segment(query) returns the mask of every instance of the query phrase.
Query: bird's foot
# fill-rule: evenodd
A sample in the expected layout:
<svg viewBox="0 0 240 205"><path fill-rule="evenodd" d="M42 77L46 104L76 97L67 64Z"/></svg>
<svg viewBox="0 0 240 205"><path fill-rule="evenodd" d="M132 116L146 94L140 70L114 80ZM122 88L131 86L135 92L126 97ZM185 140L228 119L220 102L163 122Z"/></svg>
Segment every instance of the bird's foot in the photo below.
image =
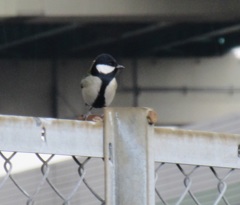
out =
<svg viewBox="0 0 240 205"><path fill-rule="evenodd" d="M90 112L92 111L88 111L87 113L83 115L83 120L85 120L85 122L92 113Z"/></svg>

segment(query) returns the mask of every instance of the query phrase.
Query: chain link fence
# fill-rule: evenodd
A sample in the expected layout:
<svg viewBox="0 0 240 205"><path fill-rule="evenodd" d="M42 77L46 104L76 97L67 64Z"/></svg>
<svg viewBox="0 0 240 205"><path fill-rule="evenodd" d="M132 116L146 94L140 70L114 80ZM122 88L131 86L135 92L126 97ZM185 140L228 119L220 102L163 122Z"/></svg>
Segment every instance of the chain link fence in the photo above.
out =
<svg viewBox="0 0 240 205"><path fill-rule="evenodd" d="M90 122L66 120L25 118L13 116L0 116L0 205L7 205L23 204L30 205L80 205L176 205L238 205L240 200L240 136L216 133L212 133L154 127L149 119L148 109L142 108L108 108L105 112L104 122Z"/></svg>
<svg viewBox="0 0 240 205"><path fill-rule="evenodd" d="M156 204L159 205L180 205L178 204L190 205L194 204L199 205L231 205L229 204L236 205L240 201L240 197L239 193L240 189L240 170L236 169L232 169L200 166L198 165L194 166L177 164L161 163L156 163L155 171L156 177L156 183L155 187L156 195Z"/></svg>
<svg viewBox="0 0 240 205"><path fill-rule="evenodd" d="M83 157L72 156L68 157L63 157L52 155L30 154L24 155L22 153L12 152L9 153L5 152L0 152L1 160L0 160L2 167L1 166L0 196L0 200L2 205L26 204L29 205L35 204L40 205L52 204L75 205L79 204L94 205L104 205L104 188L103 160L99 158ZM33 163L34 163L34 168L30 169L27 167ZM30 159L29 155L33 155ZM58 160L54 160L54 158L58 158ZM26 167L22 167L23 163ZM18 163L20 159L22 162ZM19 164L21 169L19 171Z"/></svg>
<svg viewBox="0 0 240 205"><path fill-rule="evenodd" d="M155 143L158 144L155 166L155 200L157 205L194 205L237 205L240 201L240 181L239 152L240 136L231 134L208 132L175 129L169 130L159 129Z"/></svg>

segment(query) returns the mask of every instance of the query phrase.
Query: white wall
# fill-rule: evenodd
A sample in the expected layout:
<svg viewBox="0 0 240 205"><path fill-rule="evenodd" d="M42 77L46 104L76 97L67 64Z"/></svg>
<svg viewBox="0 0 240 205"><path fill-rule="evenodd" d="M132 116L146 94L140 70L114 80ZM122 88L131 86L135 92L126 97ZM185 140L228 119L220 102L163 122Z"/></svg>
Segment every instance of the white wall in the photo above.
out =
<svg viewBox="0 0 240 205"><path fill-rule="evenodd" d="M213 87L231 87L240 88L240 62L231 55L227 55L223 57L198 59L155 59L151 58L138 60L138 85L143 88L156 87L196 87L200 88ZM0 67L1 74L0 79L0 114L7 114L45 116L52 116L51 99L51 70L52 62L47 60L39 61L0 60ZM154 108L159 115L159 124L185 124L193 122L203 121L235 112L240 112L240 93L229 94L228 93L189 92L187 93L180 92L141 92L138 98L139 106L145 106ZM62 118L70 118L86 112L84 104L82 100L80 86L80 80L87 72L92 59L86 59L82 60L58 60L57 64L58 88L58 116ZM129 59L116 59L127 68L118 76L119 88L117 95L113 102L112 106L133 106L133 94L130 92L120 92L123 87L132 87L132 68L133 62Z"/></svg>
<svg viewBox="0 0 240 205"><path fill-rule="evenodd" d="M223 57L204 59L164 59L140 61L139 64L139 84L142 86L154 86L183 87L183 86L196 88L214 87L212 88L231 87L240 88L240 82L239 78L240 74L240 62L230 54ZM190 92L186 94L180 92L158 93L144 93L140 96L139 103L140 106L147 106L154 107L159 113L160 122L165 123L174 123L178 124L202 121L221 116L233 112L240 112L240 93L231 94L227 93L214 93L194 92Z"/></svg>

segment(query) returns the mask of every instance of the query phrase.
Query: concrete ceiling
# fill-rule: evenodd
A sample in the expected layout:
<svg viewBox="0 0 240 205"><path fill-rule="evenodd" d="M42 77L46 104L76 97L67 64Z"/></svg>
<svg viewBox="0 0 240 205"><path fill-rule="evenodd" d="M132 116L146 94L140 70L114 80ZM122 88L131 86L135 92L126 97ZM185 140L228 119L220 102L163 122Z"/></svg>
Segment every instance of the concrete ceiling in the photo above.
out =
<svg viewBox="0 0 240 205"><path fill-rule="evenodd" d="M0 58L48 58L91 57L103 52L108 52L116 56L129 57L129 58L154 56L161 57L194 57L222 55L234 47L240 45L240 2L234 0L226 3L226 1L193 1L186 0L180 1L176 0L170 1L159 0L141 1L130 1L124 0L120 2L115 2L107 0L100 1L74 0L48 0L44 1L36 0L5 0L0 2Z"/></svg>

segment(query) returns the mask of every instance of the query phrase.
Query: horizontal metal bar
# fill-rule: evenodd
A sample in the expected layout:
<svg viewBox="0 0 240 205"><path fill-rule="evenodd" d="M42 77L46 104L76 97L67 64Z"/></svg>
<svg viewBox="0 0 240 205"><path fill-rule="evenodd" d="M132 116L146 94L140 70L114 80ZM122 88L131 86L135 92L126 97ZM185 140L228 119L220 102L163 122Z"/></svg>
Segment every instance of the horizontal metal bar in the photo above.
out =
<svg viewBox="0 0 240 205"><path fill-rule="evenodd" d="M113 43L115 43L119 41L124 40L138 36L144 35L144 34L153 32L159 29L162 29L168 26L174 25L171 23L160 22L162 23L157 23L137 30L126 32L118 36L110 38L104 38L100 40L97 40L85 45L78 46L73 48L72 51L81 51L89 49L97 46L106 45Z"/></svg>
<svg viewBox="0 0 240 205"><path fill-rule="evenodd" d="M70 120L65 120L45 118L24 117L14 116L6 116L0 115L0 150L5 151L31 152L34 153L44 153L64 155L75 155L95 157L103 157L103 127L101 122L94 122Z"/></svg>
<svg viewBox="0 0 240 205"><path fill-rule="evenodd" d="M66 155L74 155L96 157L103 157L103 122L95 122L57 119L11 116L0 115L0 151L12 151L38 153ZM153 138L152 142L149 146L154 149L154 155L155 161L173 163L198 165L234 168L240 168L240 153L239 149L240 141L240 135L204 132L200 131L194 131L174 129L170 129L155 127L153 136L149 134Z"/></svg>
<svg viewBox="0 0 240 205"><path fill-rule="evenodd" d="M175 129L155 128L154 144L153 144L155 151L155 161L162 162L174 163L195 165L210 166L232 168L240 168L239 146L240 144L240 135L227 134L196 131L183 130Z"/></svg>
<svg viewBox="0 0 240 205"><path fill-rule="evenodd" d="M74 23L75 24L72 24L57 28L53 29L40 33L30 36L25 37L20 39L18 39L14 41L6 43L7 44L0 45L0 52L4 51L7 49L13 48L19 46L39 40L46 38L52 37L52 36L61 34L67 32L71 31L78 28L82 26L82 25Z"/></svg>
<svg viewBox="0 0 240 205"><path fill-rule="evenodd" d="M110 21L121 19L145 21L149 20L160 21L181 21L179 22L200 21L239 21L239 1L233 1L229 4L226 4L225 1L214 0L208 1L190 0L170 0L172 1L164 0L161 1L151 0L147 2L143 0L139 1L135 0L131 1L124 0L120 1L114 1L102 0L101 2L97 1L81 0L63 0L59 1L53 0L18 1L14 0L2 0L0 3L0 13L1 17L26 16L32 15L44 17L46 22L48 20L46 17L57 18L61 17L65 19L71 17L71 18L78 17L87 20L91 17L95 21L99 21L98 18Z"/></svg>
<svg viewBox="0 0 240 205"><path fill-rule="evenodd" d="M152 52L153 53L159 52L160 50L164 50L169 49L175 47L184 46L182 45L188 44L194 42L204 41L204 40L212 38L218 36L223 36L231 33L238 32L239 32L240 28L240 24L236 24L227 27L212 31L204 33L199 35L199 34L189 38L183 39L168 43L167 44L158 46L153 49Z"/></svg>
<svg viewBox="0 0 240 205"><path fill-rule="evenodd" d="M168 87L162 86L157 87L137 87L138 92L178 92L185 93L194 92L213 93L225 93L229 94L240 93L240 88L238 87L190 87L186 86L178 87ZM128 87L124 87L119 90L122 92L133 92L135 88Z"/></svg>

